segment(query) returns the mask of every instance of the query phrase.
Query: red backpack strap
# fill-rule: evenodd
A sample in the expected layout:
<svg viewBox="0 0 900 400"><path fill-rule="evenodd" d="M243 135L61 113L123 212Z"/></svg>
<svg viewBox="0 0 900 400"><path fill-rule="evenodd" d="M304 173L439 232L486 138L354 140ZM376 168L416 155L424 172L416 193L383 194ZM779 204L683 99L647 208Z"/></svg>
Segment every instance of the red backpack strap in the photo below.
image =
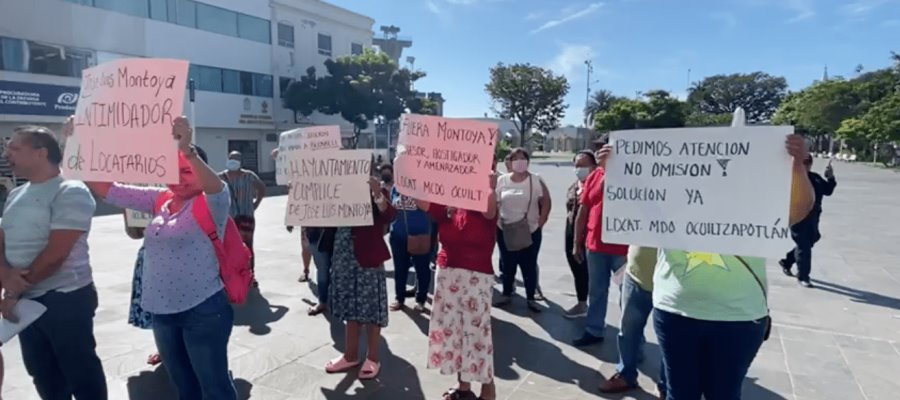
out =
<svg viewBox="0 0 900 400"><path fill-rule="evenodd" d="M220 242L216 224L213 220L205 195L201 194L194 199L192 207L192 213L196 221L202 230L215 244Z"/></svg>
<svg viewBox="0 0 900 400"><path fill-rule="evenodd" d="M166 203L174 198L174 194L171 190L166 190L160 194L157 198L155 202L154 210L153 214L161 213Z"/></svg>

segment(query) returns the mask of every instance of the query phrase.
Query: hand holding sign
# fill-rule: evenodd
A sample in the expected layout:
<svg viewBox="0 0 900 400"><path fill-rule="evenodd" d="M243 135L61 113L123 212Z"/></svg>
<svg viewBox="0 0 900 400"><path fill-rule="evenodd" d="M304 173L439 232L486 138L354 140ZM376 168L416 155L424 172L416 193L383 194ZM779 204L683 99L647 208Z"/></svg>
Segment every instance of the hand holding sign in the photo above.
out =
<svg viewBox="0 0 900 400"><path fill-rule="evenodd" d="M793 161L795 165L802 165L802 164L808 156L808 152L805 139L800 135L792 134L787 136L785 143L785 146L789 155L793 156Z"/></svg>
<svg viewBox="0 0 900 400"><path fill-rule="evenodd" d="M182 116L175 119L172 129L172 135L178 144L178 150L185 154L190 154L192 150L191 146L193 133L187 118Z"/></svg>

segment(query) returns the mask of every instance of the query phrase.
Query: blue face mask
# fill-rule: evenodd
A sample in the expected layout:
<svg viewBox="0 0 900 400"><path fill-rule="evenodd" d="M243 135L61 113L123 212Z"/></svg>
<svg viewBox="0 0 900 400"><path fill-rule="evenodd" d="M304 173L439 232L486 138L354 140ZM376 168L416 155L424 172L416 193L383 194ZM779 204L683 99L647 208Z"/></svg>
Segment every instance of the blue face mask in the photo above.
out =
<svg viewBox="0 0 900 400"><path fill-rule="evenodd" d="M580 182L584 182L591 172L590 168L585 167L575 168L575 173L577 178Z"/></svg>

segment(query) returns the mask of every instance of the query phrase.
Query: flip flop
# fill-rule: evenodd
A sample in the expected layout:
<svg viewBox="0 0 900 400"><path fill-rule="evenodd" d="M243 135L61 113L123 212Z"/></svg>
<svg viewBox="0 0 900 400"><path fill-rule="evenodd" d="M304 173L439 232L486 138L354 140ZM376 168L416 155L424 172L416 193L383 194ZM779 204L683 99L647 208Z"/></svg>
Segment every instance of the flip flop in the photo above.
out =
<svg viewBox="0 0 900 400"><path fill-rule="evenodd" d="M345 372L359 365L359 361L353 361L353 362L346 360L344 356L341 356L338 358L328 362L325 367L325 371L328 373L338 373Z"/></svg>
<svg viewBox="0 0 900 400"><path fill-rule="evenodd" d="M147 360L147 364L154 366L162 363L162 361L161 357L159 353L154 353L149 356Z"/></svg>
<svg viewBox="0 0 900 400"><path fill-rule="evenodd" d="M304 272L304 273L298 280L298 282L302 283L309 282L309 272Z"/></svg>
<svg viewBox="0 0 900 400"><path fill-rule="evenodd" d="M369 380L373 379L377 377L380 371L380 363L376 362L366 359L359 373L359 380Z"/></svg>
<svg viewBox="0 0 900 400"><path fill-rule="evenodd" d="M472 391L466 391L460 390L456 388L450 388L442 395L442 399L447 400L480 400Z"/></svg>

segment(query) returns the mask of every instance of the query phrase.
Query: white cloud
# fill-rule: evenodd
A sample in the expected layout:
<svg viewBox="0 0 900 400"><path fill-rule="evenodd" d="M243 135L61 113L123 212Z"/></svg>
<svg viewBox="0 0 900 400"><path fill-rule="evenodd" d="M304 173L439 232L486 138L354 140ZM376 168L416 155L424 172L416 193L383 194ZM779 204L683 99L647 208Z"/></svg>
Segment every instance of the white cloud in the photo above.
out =
<svg viewBox="0 0 900 400"><path fill-rule="evenodd" d="M535 12L530 12L525 16L524 20L527 21L534 21L540 19L544 17L546 13L542 11L533 11Z"/></svg>
<svg viewBox="0 0 900 400"><path fill-rule="evenodd" d="M799 22L811 18L815 16L814 1L812 0L788 0L783 4L792 11L795 15L788 20L788 22Z"/></svg>
<svg viewBox="0 0 900 400"><path fill-rule="evenodd" d="M556 27L588 16L598 11L605 4L602 2L596 2L590 4L582 10L566 15L566 12L559 18L547 21L537 28L531 31L532 34ZM566 8L571 11L572 9Z"/></svg>
<svg viewBox="0 0 900 400"><path fill-rule="evenodd" d="M725 29L732 29L736 27L738 22L736 17L733 13L725 12L715 12L710 14L710 18L719 21L724 25Z"/></svg>
<svg viewBox="0 0 900 400"><path fill-rule="evenodd" d="M593 59L594 55L594 51L592 47L588 45L570 44L563 44L559 53L546 66L557 74L565 76L571 80L581 74L573 76L578 71L583 70L585 61ZM594 72L598 73L598 68L594 67Z"/></svg>
<svg viewBox="0 0 900 400"><path fill-rule="evenodd" d="M426 0L425 4L427 9L432 13L438 15L442 15L444 11L437 3L435 0Z"/></svg>
<svg viewBox="0 0 900 400"><path fill-rule="evenodd" d="M869 13L887 2L887 0L857 0L846 4L840 8L843 13L850 16L861 16Z"/></svg>

